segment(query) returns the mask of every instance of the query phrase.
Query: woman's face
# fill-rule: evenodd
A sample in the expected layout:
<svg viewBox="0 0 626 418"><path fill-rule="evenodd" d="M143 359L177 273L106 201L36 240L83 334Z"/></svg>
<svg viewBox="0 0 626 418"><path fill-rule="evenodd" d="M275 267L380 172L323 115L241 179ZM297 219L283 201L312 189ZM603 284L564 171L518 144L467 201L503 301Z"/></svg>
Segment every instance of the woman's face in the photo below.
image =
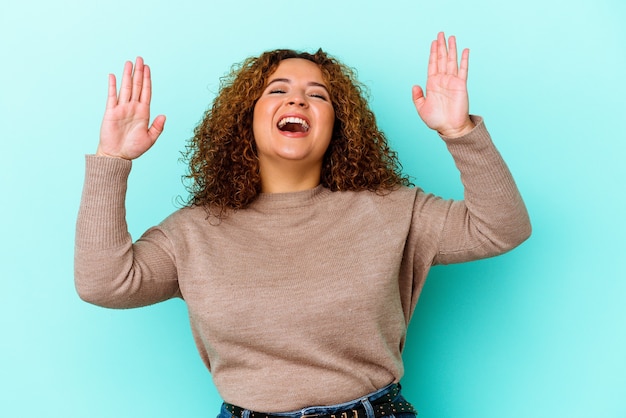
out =
<svg viewBox="0 0 626 418"><path fill-rule="evenodd" d="M269 77L265 89L255 105L253 116L253 129L262 175L265 170L283 167L298 167L303 170L318 170L318 180L323 157L331 140L335 116L327 85L318 66L314 63L304 59L294 58L281 61L274 73Z"/></svg>

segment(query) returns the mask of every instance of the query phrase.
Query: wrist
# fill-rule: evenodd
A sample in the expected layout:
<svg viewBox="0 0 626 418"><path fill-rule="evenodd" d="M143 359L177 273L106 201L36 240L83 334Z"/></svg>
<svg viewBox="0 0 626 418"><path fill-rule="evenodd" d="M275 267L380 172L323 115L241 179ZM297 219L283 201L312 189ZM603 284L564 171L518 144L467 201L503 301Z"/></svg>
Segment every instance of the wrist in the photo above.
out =
<svg viewBox="0 0 626 418"><path fill-rule="evenodd" d="M442 136L448 138L456 138L464 136L471 132L476 126L474 122L468 117L465 123L461 126L457 128L453 128L442 130L438 130L438 133Z"/></svg>
<svg viewBox="0 0 626 418"><path fill-rule="evenodd" d="M99 146L94 155L100 157L114 158L123 159L129 159L120 156L114 155L109 154L101 150Z"/></svg>

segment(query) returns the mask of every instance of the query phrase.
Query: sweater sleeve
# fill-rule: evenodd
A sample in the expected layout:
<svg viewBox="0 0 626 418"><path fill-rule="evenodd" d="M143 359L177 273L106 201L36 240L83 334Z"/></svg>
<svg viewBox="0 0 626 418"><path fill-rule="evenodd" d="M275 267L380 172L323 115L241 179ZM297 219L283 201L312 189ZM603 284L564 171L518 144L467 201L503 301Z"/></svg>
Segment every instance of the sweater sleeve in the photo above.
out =
<svg viewBox="0 0 626 418"><path fill-rule="evenodd" d="M126 160L88 155L86 159L86 171L84 187L76 227L74 268L76 290L83 300L101 306L112 308L128 308L148 305L171 298L180 296L175 263L172 251L168 247L169 241L160 229L152 228L141 240L134 244L128 231L125 216L125 199L128 177L131 167L131 162Z"/></svg>
<svg viewBox="0 0 626 418"><path fill-rule="evenodd" d="M445 264L469 261L499 255L514 248L530 237L531 229L528 213L510 172L494 145L482 119L476 116L471 116L476 125L475 129L463 137L451 138L442 137L446 144L461 174L461 178L464 188L464 200L456 201L447 201L445 205L445 215L439 235L437 252L432 264Z"/></svg>

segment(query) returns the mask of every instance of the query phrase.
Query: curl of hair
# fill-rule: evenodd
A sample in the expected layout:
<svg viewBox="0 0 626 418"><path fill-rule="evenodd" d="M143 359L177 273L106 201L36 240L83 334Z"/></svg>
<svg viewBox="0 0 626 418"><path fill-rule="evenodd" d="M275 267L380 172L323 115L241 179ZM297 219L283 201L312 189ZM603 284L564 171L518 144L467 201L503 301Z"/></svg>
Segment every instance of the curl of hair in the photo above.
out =
<svg viewBox="0 0 626 418"><path fill-rule="evenodd" d="M258 57L251 57L232 67L230 73L221 79L219 94L194 131L194 135L188 142L183 158L189 165L189 171L186 176L190 197L187 204L201 206L221 218L229 210L243 209L252 203L261 191L261 177L253 133L253 112L256 102L263 92L269 77L283 60L293 58L307 59L318 65L328 86L335 113L335 119L332 137L323 160L320 183L333 191L371 191L381 193L412 183L401 172L401 166L396 153L388 145L385 135L377 127L375 116L368 106L365 87L357 81L356 72L320 49L313 54L284 49L265 52Z"/></svg>

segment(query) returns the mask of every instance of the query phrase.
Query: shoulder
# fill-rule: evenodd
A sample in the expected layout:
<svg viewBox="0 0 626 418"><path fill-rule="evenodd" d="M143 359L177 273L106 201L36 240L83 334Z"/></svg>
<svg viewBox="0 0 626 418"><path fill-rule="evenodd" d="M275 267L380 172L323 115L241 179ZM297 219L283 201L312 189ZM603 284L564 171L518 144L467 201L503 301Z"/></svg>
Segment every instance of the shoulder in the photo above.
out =
<svg viewBox="0 0 626 418"><path fill-rule="evenodd" d="M357 191L333 192L330 199L333 206L338 207L354 216L359 213L395 218L410 216L413 210L417 197L420 192L420 189L402 186L392 190L370 191Z"/></svg>
<svg viewBox="0 0 626 418"><path fill-rule="evenodd" d="M171 231L178 230L182 228L189 228L199 224L199 223L206 224L210 224L210 214L204 207L196 206L192 206L188 207L184 207L177 210L168 216L160 223L158 227L166 231Z"/></svg>

